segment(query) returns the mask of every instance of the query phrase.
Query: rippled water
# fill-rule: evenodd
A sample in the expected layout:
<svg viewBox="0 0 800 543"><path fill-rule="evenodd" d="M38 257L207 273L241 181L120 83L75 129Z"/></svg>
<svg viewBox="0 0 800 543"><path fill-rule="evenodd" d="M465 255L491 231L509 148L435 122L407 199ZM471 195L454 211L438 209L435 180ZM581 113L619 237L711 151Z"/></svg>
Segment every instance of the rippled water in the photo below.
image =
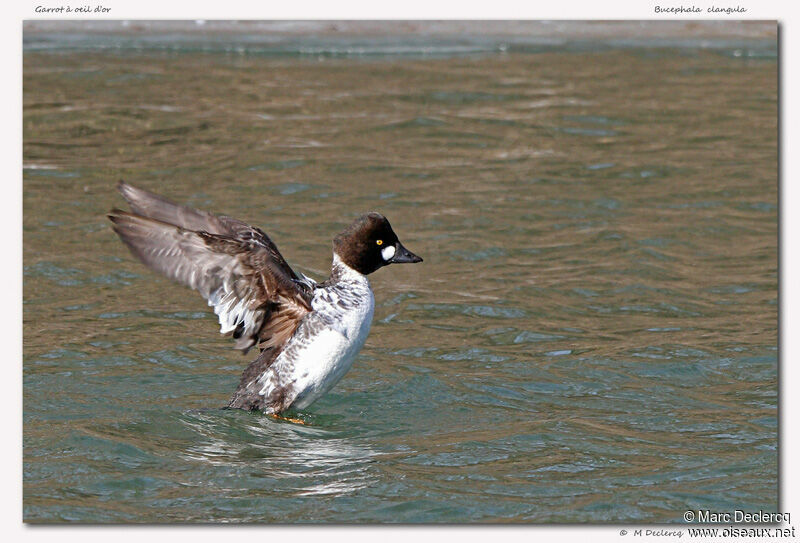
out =
<svg viewBox="0 0 800 543"><path fill-rule="evenodd" d="M317 47L248 52L246 39L235 53L225 46L145 45L108 46L109 36L67 46L27 37L24 68L24 520L31 522L633 522L680 522L684 509L777 510L777 65L774 45L722 44L717 48L616 46L440 51L415 44L417 54ZM200 297L143 268L118 241L103 214L122 203L113 186L121 178L189 204L242 218L267 230L294 268L323 279L330 262L330 238L354 217L368 209L386 213L406 246L426 259L422 265L389 267L371 276L377 302L372 333L351 371L329 395L301 414L310 426L276 422L261 415L222 410L247 362L218 331L214 316Z"/></svg>

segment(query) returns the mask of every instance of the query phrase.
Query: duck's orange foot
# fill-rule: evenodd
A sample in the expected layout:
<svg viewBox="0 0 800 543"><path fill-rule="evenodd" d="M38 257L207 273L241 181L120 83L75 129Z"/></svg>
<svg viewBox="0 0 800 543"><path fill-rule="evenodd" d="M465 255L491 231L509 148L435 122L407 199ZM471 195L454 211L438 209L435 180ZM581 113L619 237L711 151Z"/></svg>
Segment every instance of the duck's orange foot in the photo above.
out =
<svg viewBox="0 0 800 543"><path fill-rule="evenodd" d="M308 425L309 424L300 419L296 418L289 417L285 417L281 415L270 413L269 416L275 419L304 425Z"/></svg>

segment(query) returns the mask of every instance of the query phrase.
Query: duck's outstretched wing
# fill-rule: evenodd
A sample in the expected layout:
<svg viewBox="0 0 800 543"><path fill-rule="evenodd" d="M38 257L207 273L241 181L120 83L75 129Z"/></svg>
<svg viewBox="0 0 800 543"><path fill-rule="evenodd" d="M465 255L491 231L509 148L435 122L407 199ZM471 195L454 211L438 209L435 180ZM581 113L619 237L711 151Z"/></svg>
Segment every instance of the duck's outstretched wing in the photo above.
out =
<svg viewBox="0 0 800 543"><path fill-rule="evenodd" d="M232 333L236 340L236 347L247 352L256 342L265 348L280 345L291 337L303 317L311 311L311 300L314 283L308 277L296 275L280 254L276 246L264 232L241 221L176 204L159 196L121 182L118 188L132 208L132 213L115 209L108 215L121 239L143 263L177 281L198 291L218 315L222 334Z"/></svg>

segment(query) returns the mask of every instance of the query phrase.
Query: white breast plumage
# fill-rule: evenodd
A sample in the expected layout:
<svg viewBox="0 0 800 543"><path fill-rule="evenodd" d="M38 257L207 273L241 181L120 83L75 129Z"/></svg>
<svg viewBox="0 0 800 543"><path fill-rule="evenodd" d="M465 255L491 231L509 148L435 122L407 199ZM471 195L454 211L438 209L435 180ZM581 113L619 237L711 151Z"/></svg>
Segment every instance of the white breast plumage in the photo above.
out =
<svg viewBox="0 0 800 543"><path fill-rule="evenodd" d="M338 281L328 286L321 286L316 289L312 301L313 312L307 315L288 344L268 370L259 379L261 396L269 397L276 387L283 387L282 393L291 397L291 406L300 409L309 405L333 387L351 367L356 355L364 344L370 328L374 310L374 299L367 277L342 264L336 257L333 264Z"/></svg>

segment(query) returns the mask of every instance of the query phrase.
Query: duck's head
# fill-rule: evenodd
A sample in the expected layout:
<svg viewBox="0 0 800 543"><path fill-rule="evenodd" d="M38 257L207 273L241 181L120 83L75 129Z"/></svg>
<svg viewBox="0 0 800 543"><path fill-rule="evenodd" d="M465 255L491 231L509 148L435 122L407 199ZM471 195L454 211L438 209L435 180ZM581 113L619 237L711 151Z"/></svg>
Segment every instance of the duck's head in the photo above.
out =
<svg viewBox="0 0 800 543"><path fill-rule="evenodd" d="M333 244L334 252L344 264L364 275L371 273L384 266L396 263L421 263L423 259L407 250L400 242L387 219L379 213L371 212L358 218L347 228L334 238Z"/></svg>

